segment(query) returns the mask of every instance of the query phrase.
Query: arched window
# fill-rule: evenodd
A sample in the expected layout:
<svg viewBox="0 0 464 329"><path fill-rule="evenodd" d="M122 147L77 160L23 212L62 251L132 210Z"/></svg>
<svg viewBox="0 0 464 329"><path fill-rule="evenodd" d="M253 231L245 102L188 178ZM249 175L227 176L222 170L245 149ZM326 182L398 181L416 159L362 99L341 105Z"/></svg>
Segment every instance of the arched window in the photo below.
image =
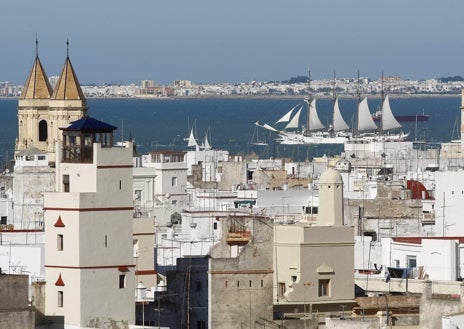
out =
<svg viewBox="0 0 464 329"><path fill-rule="evenodd" d="M39 141L47 141L48 137L48 132L47 121L45 120L41 120L39 123Z"/></svg>

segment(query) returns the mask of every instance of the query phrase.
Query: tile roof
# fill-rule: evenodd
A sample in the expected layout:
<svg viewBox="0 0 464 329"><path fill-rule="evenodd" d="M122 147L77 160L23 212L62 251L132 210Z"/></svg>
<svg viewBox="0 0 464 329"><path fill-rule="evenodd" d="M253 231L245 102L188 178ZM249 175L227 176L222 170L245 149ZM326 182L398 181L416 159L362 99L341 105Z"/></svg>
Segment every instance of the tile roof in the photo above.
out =
<svg viewBox="0 0 464 329"><path fill-rule="evenodd" d="M67 56L64 66L54 90L51 99L56 100L86 100L78 80L69 58Z"/></svg>
<svg viewBox="0 0 464 329"><path fill-rule="evenodd" d="M38 56L35 57L34 63L26 82L22 93L19 99L49 99L52 94L52 88Z"/></svg>
<svg viewBox="0 0 464 329"><path fill-rule="evenodd" d="M78 120L74 121L67 127L62 129L65 131L78 131L97 132L95 131L102 132L111 132L118 128L111 125L90 117L89 116L85 116Z"/></svg>

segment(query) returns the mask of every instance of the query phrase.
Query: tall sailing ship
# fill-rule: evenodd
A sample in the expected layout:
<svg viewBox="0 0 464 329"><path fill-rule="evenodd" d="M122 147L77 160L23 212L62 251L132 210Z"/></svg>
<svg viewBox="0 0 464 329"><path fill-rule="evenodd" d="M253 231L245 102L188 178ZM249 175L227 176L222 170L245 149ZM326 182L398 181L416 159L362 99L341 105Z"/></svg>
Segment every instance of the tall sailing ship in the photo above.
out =
<svg viewBox="0 0 464 329"><path fill-rule="evenodd" d="M279 119L275 124L288 122L281 131L267 124L254 123L279 135L280 136L275 140L281 144L299 145L300 144L344 144L350 137L349 126L344 120L340 110L338 98L335 93L335 86L334 89L334 94L333 119L332 123L329 127L325 127L321 121L318 114L316 104L316 99L312 97L310 83L310 74L309 72L308 84L309 94L308 98L304 100L307 106L307 110L306 125L300 127L299 122L301 113L305 105L296 105ZM296 111L294 115L292 113ZM335 77L334 84L335 85Z"/></svg>
<svg viewBox="0 0 464 329"><path fill-rule="evenodd" d="M310 74L308 81L309 97L304 100L307 105L307 111L306 126L299 126L300 117L305 105L299 104L295 106L286 113L272 126L266 123L262 124L256 121L255 125L276 133L279 137L275 140L281 144L294 145L317 144L344 144L347 142L362 143L366 143L374 141L389 142L394 142L405 141L410 134L399 131L402 127L393 114L391 109L388 95L385 96L383 88L383 73L382 75L382 102L380 127L377 126L369 109L367 97L361 98L358 87L358 107L356 113L356 121L352 132L349 126L343 118L339 105L339 99L335 92L335 74L334 77L334 86L332 124L327 127L322 123L317 112L316 99L312 97L310 85ZM287 123L282 130L273 127L282 123Z"/></svg>

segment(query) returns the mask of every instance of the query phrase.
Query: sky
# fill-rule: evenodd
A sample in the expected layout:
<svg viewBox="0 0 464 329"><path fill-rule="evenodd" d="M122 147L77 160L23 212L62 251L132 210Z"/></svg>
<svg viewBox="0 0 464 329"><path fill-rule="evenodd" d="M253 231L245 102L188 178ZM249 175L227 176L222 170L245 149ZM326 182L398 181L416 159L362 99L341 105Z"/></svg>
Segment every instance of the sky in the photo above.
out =
<svg viewBox="0 0 464 329"><path fill-rule="evenodd" d="M387 76L399 76L406 79L422 79L460 75L464 76L464 64L461 59L464 52L463 34L464 30L464 0L391 0L387 1L369 0L236 0L232 1L214 0L78 0L13 0L0 3L0 80L20 84L24 83L31 68L36 52L35 41L38 36L38 54L48 76L59 75L66 58L66 40L69 40L69 56L81 84L132 83L140 84L140 80L151 80L165 85L179 79L191 80L196 83L207 83L287 80L293 77L304 75L311 69L311 79L332 78L334 70L339 78L355 78L359 69L361 75L376 79L383 73Z"/></svg>

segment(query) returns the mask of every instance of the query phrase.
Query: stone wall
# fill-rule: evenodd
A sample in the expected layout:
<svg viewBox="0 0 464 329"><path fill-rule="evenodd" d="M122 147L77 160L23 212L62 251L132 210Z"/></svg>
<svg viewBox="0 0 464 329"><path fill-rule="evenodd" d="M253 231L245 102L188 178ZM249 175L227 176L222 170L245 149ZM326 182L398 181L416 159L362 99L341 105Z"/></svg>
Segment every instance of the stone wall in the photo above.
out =
<svg viewBox="0 0 464 329"><path fill-rule="evenodd" d="M209 328L239 329L244 328L257 328L262 323L272 322L273 316L273 228L271 220L267 218L250 216L246 217L222 218L222 240L212 248L209 266ZM226 238L231 231L236 232L248 232L249 242L240 246L235 244Z"/></svg>
<svg viewBox="0 0 464 329"><path fill-rule="evenodd" d="M23 309L28 307L28 275L0 275L0 310L12 310Z"/></svg>
<svg viewBox="0 0 464 329"><path fill-rule="evenodd" d="M35 326L35 312L33 308L29 307L28 298L28 294L29 280L27 275L0 275L0 328L5 329L33 329Z"/></svg>
<svg viewBox="0 0 464 329"><path fill-rule="evenodd" d="M432 288L432 281L424 281L420 309L420 328L425 329L434 329L441 328L442 316L463 312L464 310L463 300L464 296L464 284L460 284L460 289L455 291L457 293L436 293Z"/></svg>
<svg viewBox="0 0 464 329"><path fill-rule="evenodd" d="M27 308L29 309L18 310L14 310L4 311L0 310L0 328L5 329L35 329L35 313L33 308Z"/></svg>

